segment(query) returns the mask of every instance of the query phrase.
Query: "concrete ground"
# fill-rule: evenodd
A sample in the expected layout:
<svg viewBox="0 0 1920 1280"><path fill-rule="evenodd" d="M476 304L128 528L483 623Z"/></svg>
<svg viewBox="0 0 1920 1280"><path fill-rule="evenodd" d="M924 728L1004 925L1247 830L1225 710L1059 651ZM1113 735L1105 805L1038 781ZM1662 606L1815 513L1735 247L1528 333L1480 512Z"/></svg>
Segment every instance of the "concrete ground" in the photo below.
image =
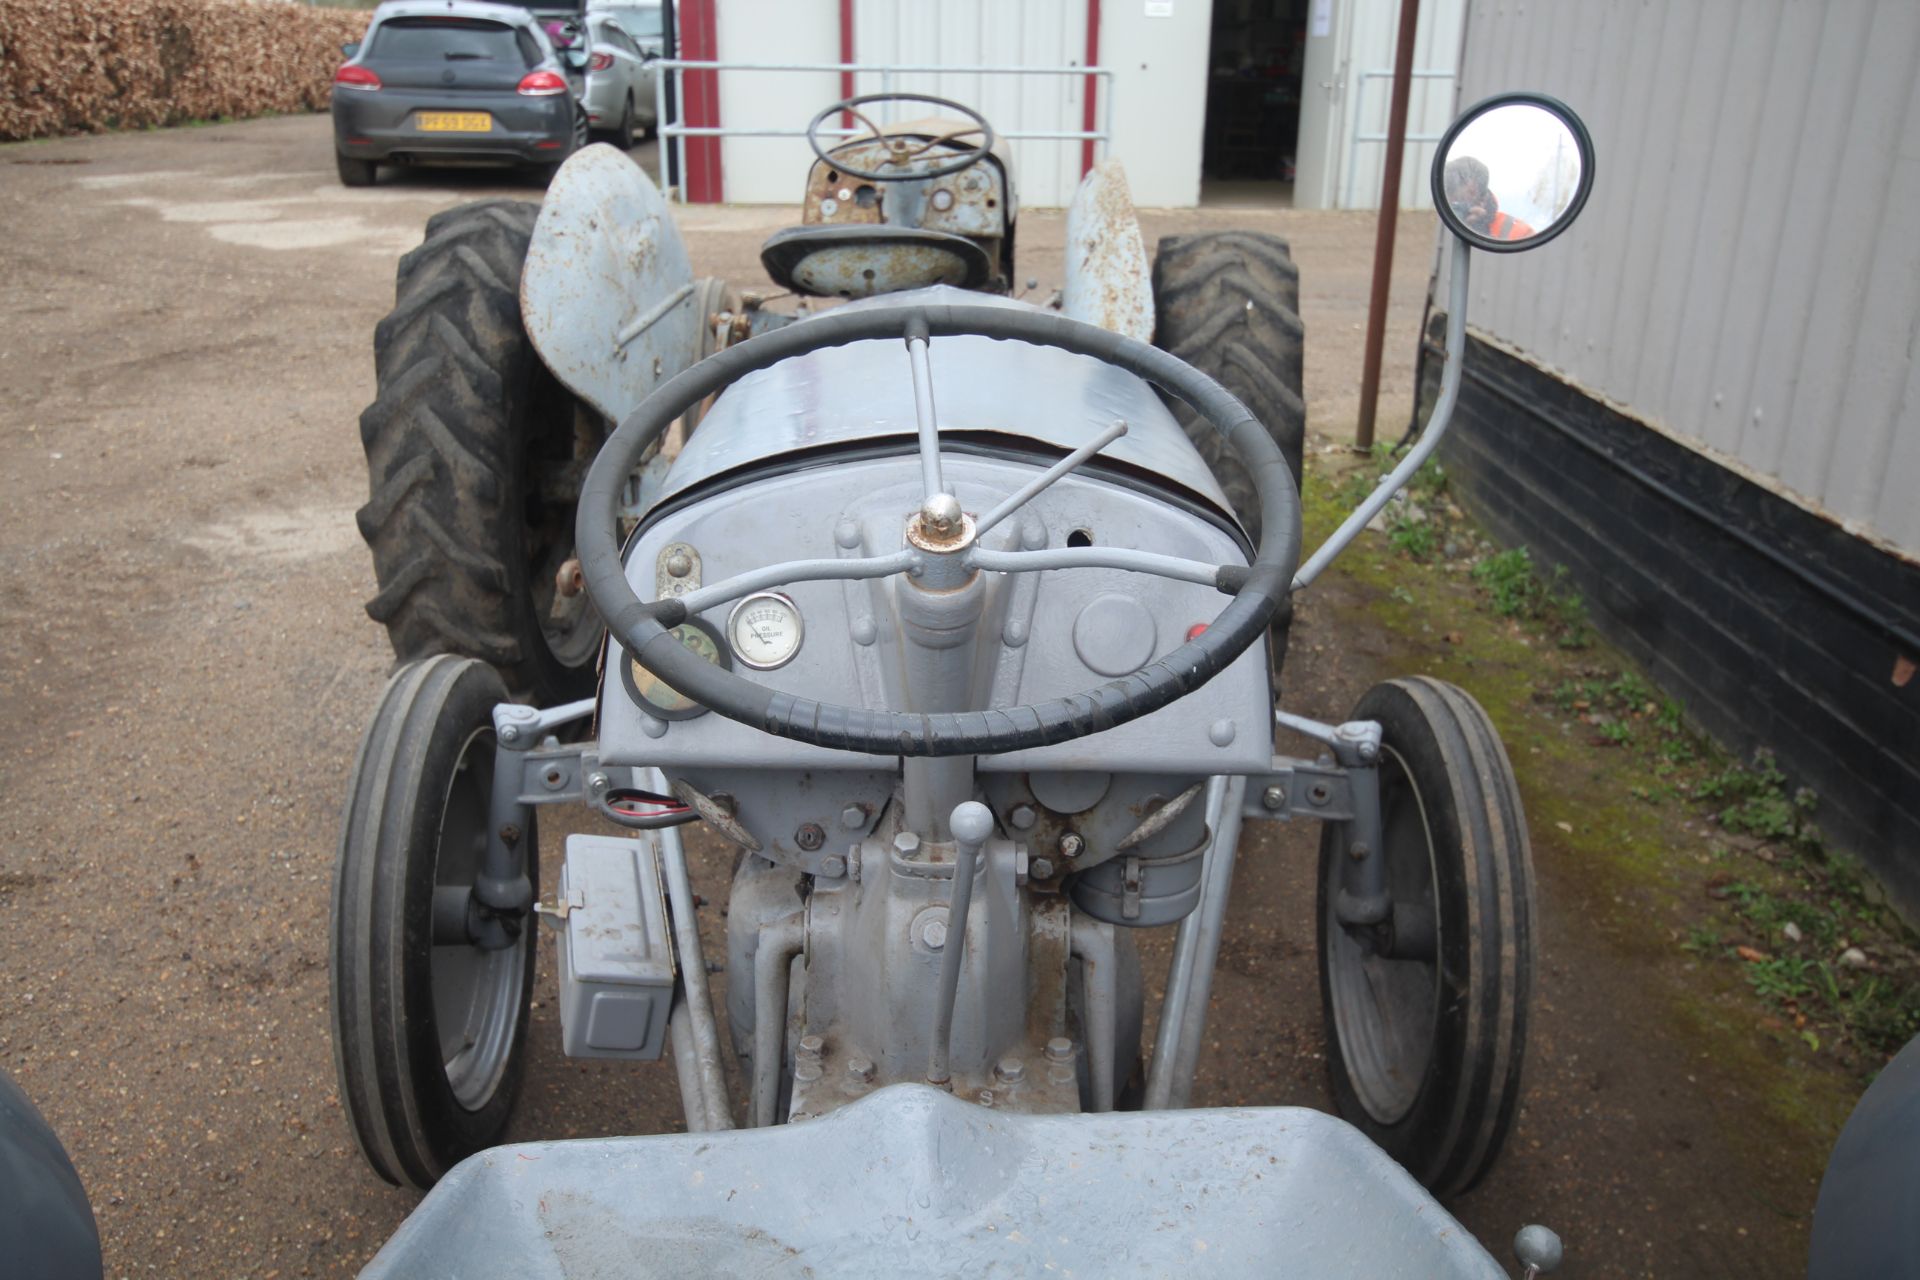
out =
<svg viewBox="0 0 1920 1280"><path fill-rule="evenodd" d="M339 808L355 747L392 659L383 634L361 611L375 584L352 518L367 489L355 418L374 393L369 335L392 301L393 267L432 212L477 196L541 196L493 175L405 174L366 191L340 188L328 164L328 121L317 116L0 147L0 680L0 912L0 1063L42 1107L71 1150L96 1206L110 1275L283 1277L350 1274L401 1221L413 1199L378 1182L359 1161L336 1096L327 1027L326 911ZM1501 1169L1453 1209L1500 1253L1522 1221L1546 1220L1568 1236L1571 1275L1789 1275L1798 1269L1811 1187L1760 1167L1724 1133L1744 1113L1737 1095L1703 1103L1716 1078L1644 1012L1638 951L1582 927L1582 891L1542 843L1543 969L1529 1099ZM1325 1104L1311 925L1313 832L1281 829L1248 838L1223 960L1210 1048L1196 1102ZM1148 243L1169 232L1248 225L1288 236L1302 271L1310 425L1332 438L1351 432L1373 238L1372 216L1236 209L1143 213ZM521 1138L660 1130L679 1115L670 1068L568 1062L544 998L532 1026L530 1080L512 1135ZM1290 671L1306 712L1336 717L1377 677L1379 647L1334 632L1332 607L1304 615ZM1404 221L1388 333L1381 434L1395 439L1410 412L1414 344L1435 239L1430 221ZM760 238L791 219L784 209L687 209L683 222L698 270L753 283ZM1034 210L1020 226L1021 272L1057 282L1063 216ZM722 899L727 857L705 846L695 878L708 899Z"/></svg>

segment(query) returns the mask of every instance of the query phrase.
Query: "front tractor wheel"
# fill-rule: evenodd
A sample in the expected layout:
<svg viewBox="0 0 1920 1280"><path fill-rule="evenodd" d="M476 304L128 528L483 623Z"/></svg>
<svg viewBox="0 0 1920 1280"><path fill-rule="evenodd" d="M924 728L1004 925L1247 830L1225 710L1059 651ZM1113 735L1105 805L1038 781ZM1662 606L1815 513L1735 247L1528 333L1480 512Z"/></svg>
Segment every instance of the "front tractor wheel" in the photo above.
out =
<svg viewBox="0 0 1920 1280"><path fill-rule="evenodd" d="M379 591L366 606L370 617L386 626L397 659L403 662L446 652L478 658L498 668L513 696L550 706L590 694L602 625L584 593L565 594L559 576L573 554L573 519L579 484L604 432L599 420L545 369L521 321L519 280L539 205L498 199L459 206L429 220L425 242L400 260L394 310L375 329L376 399L360 417L371 495L356 520L372 552Z"/></svg>
<svg viewBox="0 0 1920 1280"><path fill-rule="evenodd" d="M402 667L391 679L360 748L343 823L333 891L330 964L333 1043L339 1091L361 1151L376 1173L389 1182L426 1190L460 1159L500 1141L520 1083L536 949L532 914L510 923L511 945L491 948L472 942L466 900L483 865L495 757L491 709L506 697L497 673L475 660L444 655ZM537 891L537 841L530 812L518 839L528 876Z"/></svg>
<svg viewBox="0 0 1920 1280"><path fill-rule="evenodd" d="M1491 721L1471 697L1453 685L1423 677L1385 682L1368 691L1348 718L1378 721L1384 731L1379 767L1382 847L1396 928L1405 920L1414 943L1385 948L1339 921L1335 909L1346 845L1329 826L1323 833L1318 888L1318 943L1330 1082L1337 1109L1439 1196L1455 1195L1476 1185L1498 1155L1518 1106L1534 966L1534 890L1528 835L1513 771Z"/></svg>

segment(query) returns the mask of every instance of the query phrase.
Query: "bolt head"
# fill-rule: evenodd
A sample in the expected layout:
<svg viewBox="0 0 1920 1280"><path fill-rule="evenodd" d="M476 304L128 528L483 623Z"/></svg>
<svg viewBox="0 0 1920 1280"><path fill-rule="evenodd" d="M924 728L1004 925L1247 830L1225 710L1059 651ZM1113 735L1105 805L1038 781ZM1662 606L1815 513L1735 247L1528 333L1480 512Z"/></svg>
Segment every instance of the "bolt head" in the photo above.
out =
<svg viewBox="0 0 1920 1280"><path fill-rule="evenodd" d="M596 792L604 792L610 788L611 782L609 775L596 771L588 776L587 783L590 790Z"/></svg>
<svg viewBox="0 0 1920 1280"><path fill-rule="evenodd" d="M846 1067L848 1076L856 1081L863 1083L870 1083L875 1077L875 1064L870 1059L856 1057L848 1060Z"/></svg>
<svg viewBox="0 0 1920 1280"><path fill-rule="evenodd" d="M1009 1084L1020 1081L1024 1074L1024 1064L1019 1058L1010 1056L1001 1059L996 1066L996 1075L1001 1081Z"/></svg>
<svg viewBox="0 0 1920 1280"><path fill-rule="evenodd" d="M858 805L850 805L842 810L841 819L842 826L849 830L857 830L864 826L867 820L867 811Z"/></svg>
<svg viewBox="0 0 1920 1280"><path fill-rule="evenodd" d="M925 924L922 931L922 938L928 949L937 951L943 950L949 928L944 920L934 919Z"/></svg>
<svg viewBox="0 0 1920 1280"><path fill-rule="evenodd" d="M845 875L847 867L846 859L839 855L832 855L823 860L821 869L823 875L829 878L838 878Z"/></svg>
<svg viewBox="0 0 1920 1280"><path fill-rule="evenodd" d="M1043 857L1034 859L1030 865L1030 875L1032 879L1044 880L1052 877L1055 869L1051 860Z"/></svg>
<svg viewBox="0 0 1920 1280"><path fill-rule="evenodd" d="M1071 1061L1074 1055L1074 1044L1072 1040L1066 1037L1054 1037L1048 1041L1045 1047L1046 1056L1050 1062L1063 1063Z"/></svg>
<svg viewBox="0 0 1920 1280"><path fill-rule="evenodd" d="M1058 846L1059 851L1064 858L1072 859L1078 857L1085 850L1085 840L1075 832L1068 832L1061 836Z"/></svg>
<svg viewBox="0 0 1920 1280"><path fill-rule="evenodd" d="M910 856L918 852L920 845L920 838L916 833L909 831L901 831L894 837L893 846L898 853Z"/></svg>
<svg viewBox="0 0 1920 1280"><path fill-rule="evenodd" d="M684 552L675 552L667 558L665 566L669 575L675 577L685 577L691 572L692 562L689 556Z"/></svg>
<svg viewBox="0 0 1920 1280"><path fill-rule="evenodd" d="M932 531L944 534L950 532L958 526L962 515L961 503L953 494L937 493L928 497L922 505L922 522Z"/></svg>
<svg viewBox="0 0 1920 1280"><path fill-rule="evenodd" d="M520 736L519 728L515 725L508 724L500 727L499 732L500 739L505 742L516 742Z"/></svg>
<svg viewBox="0 0 1920 1280"><path fill-rule="evenodd" d="M1037 813L1032 806L1022 804L1014 807L1009 814L1009 822L1014 829L1024 831L1032 828L1037 823Z"/></svg>
<svg viewBox="0 0 1920 1280"><path fill-rule="evenodd" d="M1286 807L1286 792L1284 788L1278 785L1272 785L1264 789L1262 796L1262 804L1267 810L1276 811Z"/></svg>
<svg viewBox="0 0 1920 1280"><path fill-rule="evenodd" d="M800 1055L817 1059L822 1053L824 1049L824 1038L817 1034L810 1034L802 1037L798 1043L798 1051Z"/></svg>
<svg viewBox="0 0 1920 1280"><path fill-rule="evenodd" d="M810 1083L820 1080L823 1074L823 1068L817 1059L801 1059L795 1065L794 1079L800 1083Z"/></svg>

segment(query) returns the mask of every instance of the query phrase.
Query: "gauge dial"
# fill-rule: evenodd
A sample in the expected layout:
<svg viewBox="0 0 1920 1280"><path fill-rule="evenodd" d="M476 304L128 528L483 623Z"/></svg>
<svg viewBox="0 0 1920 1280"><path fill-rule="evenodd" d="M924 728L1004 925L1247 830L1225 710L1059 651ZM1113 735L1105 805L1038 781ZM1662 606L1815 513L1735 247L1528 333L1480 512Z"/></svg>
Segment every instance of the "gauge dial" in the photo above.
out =
<svg viewBox="0 0 1920 1280"><path fill-rule="evenodd" d="M623 677L629 693L646 712L660 719L677 720L689 719L705 713L707 707L675 689L623 651ZM672 629L671 634L700 659L723 669L730 668L726 645L717 630L703 619L693 618Z"/></svg>
<svg viewBox="0 0 1920 1280"><path fill-rule="evenodd" d="M735 607L729 618L728 635L734 655L743 664L761 670L775 669L791 661L800 649L803 637L803 617L794 601L782 593L765 592L748 596Z"/></svg>

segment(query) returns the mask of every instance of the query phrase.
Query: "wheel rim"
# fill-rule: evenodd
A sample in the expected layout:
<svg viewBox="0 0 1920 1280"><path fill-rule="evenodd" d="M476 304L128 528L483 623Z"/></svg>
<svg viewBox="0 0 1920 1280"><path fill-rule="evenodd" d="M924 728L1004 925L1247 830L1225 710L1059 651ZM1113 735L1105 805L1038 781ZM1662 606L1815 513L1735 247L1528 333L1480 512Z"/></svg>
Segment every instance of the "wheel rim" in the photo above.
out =
<svg viewBox="0 0 1920 1280"><path fill-rule="evenodd" d="M1335 1031L1347 1076L1367 1116L1384 1126L1396 1123L1411 1110L1419 1094L1432 1057L1441 1003L1440 970L1437 961L1384 958L1371 954L1337 921L1335 893L1326 893L1326 966ZM1396 904L1426 903L1435 913L1435 956L1444 955L1444 919L1437 914L1437 853L1425 804L1403 758L1389 746L1383 746L1380 774L1383 855L1387 858L1387 879Z"/></svg>
<svg viewBox="0 0 1920 1280"><path fill-rule="evenodd" d="M430 964L433 1011L443 1065L452 1094L465 1110L480 1111L495 1094L508 1065L520 1018L520 990L529 940L525 929L512 947L491 951L467 944L433 945ZM434 888L472 888L484 854L493 770L492 730L483 728L468 736L444 802L434 873Z"/></svg>
<svg viewBox="0 0 1920 1280"><path fill-rule="evenodd" d="M583 440L578 428L567 434L564 445L556 442L551 452L531 441L522 472L527 476L524 507L525 548L530 600L542 641L557 665L574 670L589 664L597 654L602 632L599 617L583 589L570 597L560 596L557 576L574 556L574 522L580 470L597 450L598 440ZM536 420L552 421L554 415L574 412L567 396L557 383L538 374L542 381L532 413Z"/></svg>

